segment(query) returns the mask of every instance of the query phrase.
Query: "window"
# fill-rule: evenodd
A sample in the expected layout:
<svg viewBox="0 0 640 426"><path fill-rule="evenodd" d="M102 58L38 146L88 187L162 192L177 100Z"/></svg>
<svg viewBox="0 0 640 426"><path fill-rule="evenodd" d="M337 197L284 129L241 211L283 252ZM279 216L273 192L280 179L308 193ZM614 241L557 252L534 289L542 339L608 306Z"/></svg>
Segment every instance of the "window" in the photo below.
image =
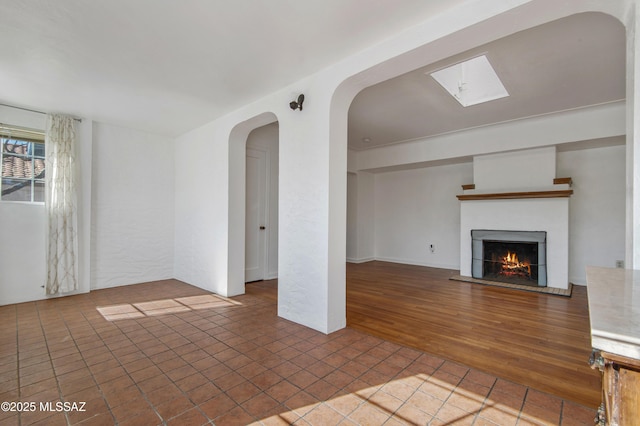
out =
<svg viewBox="0 0 640 426"><path fill-rule="evenodd" d="M2 169L0 201L44 202L45 149L44 144L44 135L43 131L8 126L0 124L0 140L2 145L1 158Z"/></svg>
<svg viewBox="0 0 640 426"><path fill-rule="evenodd" d="M470 106L510 96L494 69L489 62L485 54L471 59L448 67L432 73L431 76L464 107Z"/></svg>

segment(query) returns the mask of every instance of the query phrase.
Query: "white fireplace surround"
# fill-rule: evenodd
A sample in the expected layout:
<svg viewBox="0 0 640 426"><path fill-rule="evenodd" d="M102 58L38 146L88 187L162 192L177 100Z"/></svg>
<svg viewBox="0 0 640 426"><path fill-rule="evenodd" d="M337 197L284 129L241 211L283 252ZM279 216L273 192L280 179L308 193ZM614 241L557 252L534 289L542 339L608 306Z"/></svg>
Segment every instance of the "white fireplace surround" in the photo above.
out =
<svg viewBox="0 0 640 426"><path fill-rule="evenodd" d="M482 199L461 199L460 276L472 278L472 246L471 231L480 229L514 231L546 231L547 287L567 289L569 285L569 197L541 198L522 198L504 199L497 197ZM474 179L475 189L464 194L495 194L527 191L534 192L555 191L566 188L553 185L555 170L555 147L491 155L474 158ZM546 184L544 188L540 186L542 182Z"/></svg>
<svg viewBox="0 0 640 426"><path fill-rule="evenodd" d="M568 232L569 198L545 198L541 199L487 200L465 201L461 203L461 266L460 275L472 278L472 251L471 230L478 229L495 229L519 231L538 231L543 230L547 232L547 286L555 288L568 289Z"/></svg>

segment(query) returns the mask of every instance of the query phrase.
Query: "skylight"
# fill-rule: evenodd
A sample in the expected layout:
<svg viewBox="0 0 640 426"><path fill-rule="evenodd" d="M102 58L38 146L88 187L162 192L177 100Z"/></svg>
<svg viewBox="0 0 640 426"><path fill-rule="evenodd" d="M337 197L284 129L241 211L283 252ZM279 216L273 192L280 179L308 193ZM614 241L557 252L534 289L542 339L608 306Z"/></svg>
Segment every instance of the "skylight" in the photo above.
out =
<svg viewBox="0 0 640 426"><path fill-rule="evenodd" d="M456 64L432 73L430 75L464 107L470 106L510 96L491 65L485 55L482 55Z"/></svg>

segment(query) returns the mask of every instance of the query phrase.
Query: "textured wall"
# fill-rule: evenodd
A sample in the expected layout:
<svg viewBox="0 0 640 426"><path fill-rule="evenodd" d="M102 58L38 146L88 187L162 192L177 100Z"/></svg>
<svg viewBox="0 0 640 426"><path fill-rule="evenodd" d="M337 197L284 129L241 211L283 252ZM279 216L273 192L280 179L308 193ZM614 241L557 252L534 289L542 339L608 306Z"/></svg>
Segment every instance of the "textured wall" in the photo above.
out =
<svg viewBox="0 0 640 426"><path fill-rule="evenodd" d="M463 164L375 174L375 233L376 259L391 260L401 263L418 264L455 269L460 268L460 204L455 195L462 193L459 183L472 183L472 164ZM625 229L625 148L623 144L607 147L561 152L557 153L557 177L572 177L574 193L569 200L569 279L573 284L586 285L585 271L587 265L614 267L616 260L624 259ZM435 243L435 253L431 254L426 247L429 242Z"/></svg>
<svg viewBox="0 0 640 426"><path fill-rule="evenodd" d="M577 151L559 152L557 157L558 177L572 177L574 183L572 187L574 192L570 199L569 234L569 278L572 283L586 285L586 266L615 267L616 260L625 260L625 200L626 195L625 174L625 145L610 147Z"/></svg>
<svg viewBox="0 0 640 426"><path fill-rule="evenodd" d="M0 305L37 300L46 298L43 286L46 279L45 233L46 225L44 203L28 203L0 202ZM79 280L78 289L73 293L83 293L89 291L90 271L90 214L91 196L90 189L92 178L91 163L92 141L92 120L85 120L77 124L77 159L81 183L78 189L78 244ZM36 129L44 129L46 115L4 106L0 106L0 122Z"/></svg>
<svg viewBox="0 0 640 426"><path fill-rule="evenodd" d="M35 204L8 202L0 202L0 305L40 299L45 297L43 286L46 279L45 256L45 215L44 204ZM0 122L15 125L37 129L45 129L45 116L41 114L35 114L16 109L0 106Z"/></svg>
<svg viewBox="0 0 640 426"><path fill-rule="evenodd" d="M173 144L170 138L104 124L96 123L93 130L94 147L93 160L92 209L93 213L92 228L93 245L92 256L92 289L139 283L173 277L174 205L174 183Z"/></svg>
<svg viewBox="0 0 640 426"><path fill-rule="evenodd" d="M458 269L460 260L460 203L456 197L461 191L461 185L472 181L472 163L466 163L411 170L375 174L375 259L436 267ZM433 253L429 248L430 243L434 245Z"/></svg>

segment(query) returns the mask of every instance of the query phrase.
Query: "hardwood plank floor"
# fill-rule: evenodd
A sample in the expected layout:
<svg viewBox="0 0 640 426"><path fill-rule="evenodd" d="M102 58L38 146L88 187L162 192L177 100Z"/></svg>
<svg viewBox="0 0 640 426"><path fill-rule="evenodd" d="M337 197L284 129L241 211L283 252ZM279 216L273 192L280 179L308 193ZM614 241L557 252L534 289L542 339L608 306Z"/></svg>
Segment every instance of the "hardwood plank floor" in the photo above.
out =
<svg viewBox="0 0 640 426"><path fill-rule="evenodd" d="M374 261L360 264L347 264L347 323L349 327L398 343L424 351L587 406L596 407L600 402L600 374L589 368L587 361L591 351L586 287L574 286L571 298L448 280L459 271Z"/></svg>

